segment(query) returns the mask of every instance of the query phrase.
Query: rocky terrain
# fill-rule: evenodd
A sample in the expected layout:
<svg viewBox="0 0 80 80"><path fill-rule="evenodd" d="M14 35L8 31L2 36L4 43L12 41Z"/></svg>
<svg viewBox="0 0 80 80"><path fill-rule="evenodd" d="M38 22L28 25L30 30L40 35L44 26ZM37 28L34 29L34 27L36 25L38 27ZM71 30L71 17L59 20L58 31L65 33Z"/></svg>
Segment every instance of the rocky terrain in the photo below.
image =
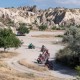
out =
<svg viewBox="0 0 80 80"><path fill-rule="evenodd" d="M15 8L11 7L13 8L0 8L0 27L4 27L11 26L16 28L19 27L19 23L26 23L28 27L32 28L33 29L38 29L38 25L39 26L42 24L44 24L48 26L48 29L50 29L55 26L60 27L58 26L63 26L76 25L80 25L80 9L76 9L60 8L51 8L44 10L39 9L35 6L29 7L30 6L25 7L27 6L23 7L21 7Z"/></svg>

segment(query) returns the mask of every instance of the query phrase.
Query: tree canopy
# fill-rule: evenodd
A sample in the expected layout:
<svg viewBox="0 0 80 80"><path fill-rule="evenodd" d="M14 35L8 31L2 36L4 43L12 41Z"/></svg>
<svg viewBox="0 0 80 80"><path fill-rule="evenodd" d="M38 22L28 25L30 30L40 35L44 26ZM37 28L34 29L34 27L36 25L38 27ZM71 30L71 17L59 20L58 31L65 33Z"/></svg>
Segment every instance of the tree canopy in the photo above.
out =
<svg viewBox="0 0 80 80"><path fill-rule="evenodd" d="M17 47L21 46L21 42L15 35L12 31L11 29L0 29L0 48L4 48L4 50L7 48L13 47L17 48Z"/></svg>
<svg viewBox="0 0 80 80"><path fill-rule="evenodd" d="M68 43L70 45L68 45L70 48L78 53L80 52L80 28L74 27L76 26L71 26L66 32L64 35L64 37L63 41Z"/></svg>
<svg viewBox="0 0 80 80"><path fill-rule="evenodd" d="M62 50L58 51L60 52L56 54L56 60L63 63L68 65L72 67L74 67L78 65L80 66L80 28L76 26L70 26L70 28L66 30L65 34L64 35L63 42L67 42L67 46Z"/></svg>

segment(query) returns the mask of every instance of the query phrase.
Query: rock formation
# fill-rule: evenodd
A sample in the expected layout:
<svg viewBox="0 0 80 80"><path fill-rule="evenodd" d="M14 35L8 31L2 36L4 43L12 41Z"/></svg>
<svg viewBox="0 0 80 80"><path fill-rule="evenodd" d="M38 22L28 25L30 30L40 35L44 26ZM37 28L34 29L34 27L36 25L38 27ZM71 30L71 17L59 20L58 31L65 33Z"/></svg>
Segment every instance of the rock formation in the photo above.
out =
<svg viewBox="0 0 80 80"><path fill-rule="evenodd" d="M65 27L71 25L80 25L80 9L74 9L60 8L51 8L44 10L40 10L36 8L38 7L34 6L30 7L28 6L26 7L25 5L24 7L12 8L0 8L0 26L3 27L3 26L6 27L4 26L8 27L6 26L18 27L19 23L24 23L28 25L26 26L33 27L33 29L38 29L38 26L42 24L43 24L47 25L49 29L53 27L54 26L58 25L59 26L63 26ZM8 25L9 24L11 25Z"/></svg>

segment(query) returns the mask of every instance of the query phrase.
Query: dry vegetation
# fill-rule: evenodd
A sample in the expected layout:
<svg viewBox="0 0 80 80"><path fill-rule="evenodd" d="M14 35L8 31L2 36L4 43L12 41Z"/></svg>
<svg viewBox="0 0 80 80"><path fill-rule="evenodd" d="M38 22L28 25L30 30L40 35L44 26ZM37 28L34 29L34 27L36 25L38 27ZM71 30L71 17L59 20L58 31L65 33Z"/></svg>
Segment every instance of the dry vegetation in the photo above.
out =
<svg viewBox="0 0 80 80"><path fill-rule="evenodd" d="M35 76L31 74L26 74L18 73L18 72L14 70L9 67L8 66L4 61L0 60L0 80L28 80L32 78L33 77ZM27 78L29 79L26 79Z"/></svg>
<svg viewBox="0 0 80 80"><path fill-rule="evenodd" d="M35 75L31 73L32 74L28 73L30 74L26 73L22 73L18 72L15 70L9 67L8 66L4 61L0 60L0 80L61 80L61 79L54 77L49 76L43 77L35 76Z"/></svg>
<svg viewBox="0 0 80 80"><path fill-rule="evenodd" d="M0 51L0 80L32 80L32 78L35 78L33 74L29 74L19 73L15 70L9 67L2 59L9 58L13 57L14 56L18 55L18 53L10 52L6 52Z"/></svg>
<svg viewBox="0 0 80 80"><path fill-rule="evenodd" d="M7 52L1 51L0 52L0 59L7 58L11 58L18 55L18 53L16 52L9 52L5 51Z"/></svg>
<svg viewBox="0 0 80 80"><path fill-rule="evenodd" d="M5 52L5 53L2 51L0 51L0 59L1 57L0 62L0 80L63 80L61 79L56 77L48 76L45 77L37 76L33 73L21 73L11 68L7 65L8 64L3 61L5 58L10 58L17 55L17 53L9 52ZM39 71L44 71L48 70L48 69L44 67L40 67L36 65L35 66L28 63L23 60L19 61L19 63L21 63L23 65L27 66L29 68Z"/></svg>
<svg viewBox="0 0 80 80"><path fill-rule="evenodd" d="M48 68L46 67L41 67L35 64L33 64L26 61L28 60L22 59L24 60L20 60L19 63L20 64L26 66L28 68L38 71L42 72L43 71L48 71Z"/></svg>
<svg viewBox="0 0 80 80"><path fill-rule="evenodd" d="M60 79L53 77L51 77L47 76L46 78L44 77L35 76L33 73L21 73L9 67L3 60L3 59L8 58L10 58L19 54L11 52L6 52L0 51L0 59L1 57L0 62L0 80L60 80ZM37 68L38 70L38 66L35 68L35 67L31 65L31 67L28 63L29 67L30 67L36 69ZM46 70L46 68L40 68L39 70Z"/></svg>
<svg viewBox="0 0 80 80"><path fill-rule="evenodd" d="M49 34L45 35L44 34L42 35L32 35L31 37L43 38L53 38L55 36L53 35L47 35Z"/></svg>

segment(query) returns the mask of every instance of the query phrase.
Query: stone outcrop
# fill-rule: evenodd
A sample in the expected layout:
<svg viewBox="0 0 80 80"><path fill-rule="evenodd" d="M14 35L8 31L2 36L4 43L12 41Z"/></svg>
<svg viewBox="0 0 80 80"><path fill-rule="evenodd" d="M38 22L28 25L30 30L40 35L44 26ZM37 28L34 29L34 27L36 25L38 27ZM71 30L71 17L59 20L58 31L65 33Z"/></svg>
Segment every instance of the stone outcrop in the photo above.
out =
<svg viewBox="0 0 80 80"><path fill-rule="evenodd" d="M10 25L14 27L18 26L19 23L25 23L29 26L34 28L32 29L38 29L37 27L42 24L43 24L47 25L49 29L52 28L52 27L57 25L62 26L76 25L80 25L80 9L74 9L60 8L51 8L44 10L40 10L36 8L38 7L34 6L30 7L28 6L26 7L25 5L24 7L12 8L0 8L0 25L1 27L6 26L8 26L5 24L9 24L9 21L8 20L12 21L13 23L14 21L14 25Z"/></svg>

